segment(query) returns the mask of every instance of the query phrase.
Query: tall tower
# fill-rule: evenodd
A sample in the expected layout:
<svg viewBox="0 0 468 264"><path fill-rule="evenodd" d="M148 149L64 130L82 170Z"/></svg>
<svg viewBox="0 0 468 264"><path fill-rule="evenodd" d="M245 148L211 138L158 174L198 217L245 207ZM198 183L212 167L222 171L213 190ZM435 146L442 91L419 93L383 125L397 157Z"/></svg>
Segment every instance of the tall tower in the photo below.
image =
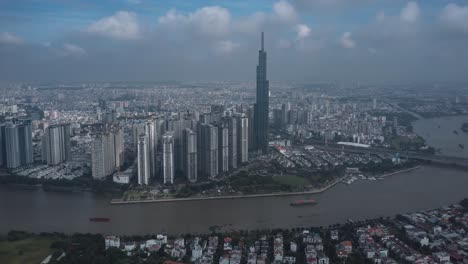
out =
<svg viewBox="0 0 468 264"><path fill-rule="evenodd" d="M218 126L218 168L220 173L227 172L229 169L229 141L228 124L224 119Z"/></svg>
<svg viewBox="0 0 468 264"><path fill-rule="evenodd" d="M261 38L261 48L259 51L259 60L256 71L256 100L254 118L255 135L255 139L256 149L260 150L264 153L267 153L268 145L268 127L269 105L269 82L267 79L267 55L264 49L264 35L262 31Z"/></svg>
<svg viewBox="0 0 468 264"><path fill-rule="evenodd" d="M237 159L238 163L243 163L248 162L248 156L249 134L249 121L246 115L242 114L237 116L237 151L238 155Z"/></svg>
<svg viewBox="0 0 468 264"><path fill-rule="evenodd" d="M163 137L163 183L166 184L173 184L174 182L174 168L175 170L174 163L174 137L173 132L166 132Z"/></svg>
<svg viewBox="0 0 468 264"><path fill-rule="evenodd" d="M183 130L183 161L184 173L187 179L191 182L196 182L198 173L197 162L197 134L192 130L188 128Z"/></svg>
<svg viewBox="0 0 468 264"><path fill-rule="evenodd" d="M150 151L149 136L146 134L141 134L138 138L138 148L137 146L138 152L137 150L138 156L138 184L143 185L148 185L149 183L150 174L151 170L150 165Z"/></svg>

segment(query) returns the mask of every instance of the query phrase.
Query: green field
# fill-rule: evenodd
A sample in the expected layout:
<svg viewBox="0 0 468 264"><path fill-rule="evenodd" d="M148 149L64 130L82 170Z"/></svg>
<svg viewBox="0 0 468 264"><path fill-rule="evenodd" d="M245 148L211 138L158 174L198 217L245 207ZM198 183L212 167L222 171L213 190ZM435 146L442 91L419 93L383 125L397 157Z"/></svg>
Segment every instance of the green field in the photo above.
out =
<svg viewBox="0 0 468 264"><path fill-rule="evenodd" d="M280 176L273 176L273 180L281 184L287 185L293 187L298 187L305 186L310 184L310 182L306 179L305 178L293 175L282 175Z"/></svg>
<svg viewBox="0 0 468 264"><path fill-rule="evenodd" d="M50 245L55 239L51 237L36 237L34 238L29 238L21 240L15 241L10 242L6 240L0 240L0 263L11 264L38 264L42 262L47 256L54 251L50 249Z"/></svg>

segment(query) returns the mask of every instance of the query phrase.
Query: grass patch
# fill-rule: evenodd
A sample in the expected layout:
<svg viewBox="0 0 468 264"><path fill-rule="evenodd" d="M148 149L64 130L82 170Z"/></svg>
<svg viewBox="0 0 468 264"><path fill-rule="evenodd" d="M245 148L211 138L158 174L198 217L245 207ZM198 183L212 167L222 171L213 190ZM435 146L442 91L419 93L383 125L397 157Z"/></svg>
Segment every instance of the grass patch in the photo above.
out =
<svg viewBox="0 0 468 264"><path fill-rule="evenodd" d="M0 240L0 263L17 264L39 263L46 258L49 254L53 253L53 249L50 248L51 243L55 240L53 237L36 237L20 240L14 241Z"/></svg>
<svg viewBox="0 0 468 264"><path fill-rule="evenodd" d="M305 178L293 175L282 175L280 176L273 176L273 180L281 184L287 185L293 187L300 187L305 186L310 184L310 182L306 179Z"/></svg>

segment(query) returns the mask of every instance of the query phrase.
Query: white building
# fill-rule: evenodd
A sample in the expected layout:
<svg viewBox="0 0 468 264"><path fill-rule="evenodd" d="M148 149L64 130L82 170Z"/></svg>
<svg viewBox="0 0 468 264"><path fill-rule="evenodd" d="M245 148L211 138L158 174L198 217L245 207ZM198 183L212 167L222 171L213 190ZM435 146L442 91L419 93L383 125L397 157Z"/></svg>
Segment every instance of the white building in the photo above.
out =
<svg viewBox="0 0 468 264"><path fill-rule="evenodd" d="M120 246L120 238L116 236L106 236L105 239L105 248L106 250L111 247L114 247L119 248Z"/></svg>

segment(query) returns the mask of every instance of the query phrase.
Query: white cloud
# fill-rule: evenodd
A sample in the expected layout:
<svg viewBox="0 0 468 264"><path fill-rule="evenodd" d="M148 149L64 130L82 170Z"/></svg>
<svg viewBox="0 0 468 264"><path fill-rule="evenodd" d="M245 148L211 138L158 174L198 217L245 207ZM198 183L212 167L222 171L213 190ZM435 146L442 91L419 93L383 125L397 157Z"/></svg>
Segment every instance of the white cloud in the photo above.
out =
<svg viewBox="0 0 468 264"><path fill-rule="evenodd" d="M223 41L219 41L216 45L216 51L219 53L223 54L227 54L231 53L240 46L239 45L239 44L234 42L230 40L225 40Z"/></svg>
<svg viewBox="0 0 468 264"><path fill-rule="evenodd" d="M417 21L420 15L420 9L417 3L413 1L411 1L402 9L400 14L400 18L402 21L411 23Z"/></svg>
<svg viewBox="0 0 468 264"><path fill-rule="evenodd" d="M277 1L279 2L274 3L273 8L274 13L280 20L285 21L292 21L296 19L297 18L297 14L295 9L291 4L284 0Z"/></svg>
<svg viewBox="0 0 468 264"><path fill-rule="evenodd" d="M301 8L305 8L313 10L321 9L326 8L339 8L345 6L349 6L353 5L354 6L371 2L376 0L292 0L293 4L294 4Z"/></svg>
<svg viewBox="0 0 468 264"><path fill-rule="evenodd" d="M141 29L139 24L137 20L136 14L130 12L124 11L119 11L112 16L106 17L99 20L93 23L85 29L86 31L92 33L108 37L116 38L121 39L135 39L139 38L141 33Z"/></svg>
<svg viewBox="0 0 468 264"><path fill-rule="evenodd" d="M230 20L230 14L228 10L224 8L217 6L211 6L207 7L204 7L198 10L194 13L190 14L189 19L192 24L202 33L208 35L224 35L229 32Z"/></svg>
<svg viewBox="0 0 468 264"><path fill-rule="evenodd" d="M158 19L159 25L169 27L173 29L184 27L188 27L195 33L210 36L222 36L228 34L230 30L231 17L228 9L217 6L208 6L196 10L193 12L186 15L180 13L173 9L168 11L166 14Z"/></svg>
<svg viewBox="0 0 468 264"><path fill-rule="evenodd" d="M452 29L459 30L464 32L468 32L468 6L460 6L456 4L451 3L446 6L442 11L440 15L440 19L443 24L448 27Z"/></svg>
<svg viewBox="0 0 468 264"><path fill-rule="evenodd" d="M355 47L356 46L355 42L352 38L352 33L350 32L346 32L341 36L340 41L341 45L345 48L346 48L350 49Z"/></svg>
<svg viewBox="0 0 468 264"><path fill-rule="evenodd" d="M296 24L297 40L302 40L306 38L311 35L311 31L310 27L304 24L298 24L297 26Z"/></svg>
<svg viewBox="0 0 468 264"><path fill-rule="evenodd" d="M63 45L63 50L65 55L77 56L81 56L86 55L86 50L76 45L68 43L67 43Z"/></svg>
<svg viewBox="0 0 468 264"><path fill-rule="evenodd" d="M16 44L14 45L22 44L23 42L23 40L17 36L14 35L8 32L4 32L0 34L0 43L9 44Z"/></svg>
<svg viewBox="0 0 468 264"><path fill-rule="evenodd" d="M245 18L234 21L234 26L233 26L235 30L241 33L250 34L257 34L262 31L262 26L263 28L268 19L268 15L266 13L262 12L257 12Z"/></svg>

